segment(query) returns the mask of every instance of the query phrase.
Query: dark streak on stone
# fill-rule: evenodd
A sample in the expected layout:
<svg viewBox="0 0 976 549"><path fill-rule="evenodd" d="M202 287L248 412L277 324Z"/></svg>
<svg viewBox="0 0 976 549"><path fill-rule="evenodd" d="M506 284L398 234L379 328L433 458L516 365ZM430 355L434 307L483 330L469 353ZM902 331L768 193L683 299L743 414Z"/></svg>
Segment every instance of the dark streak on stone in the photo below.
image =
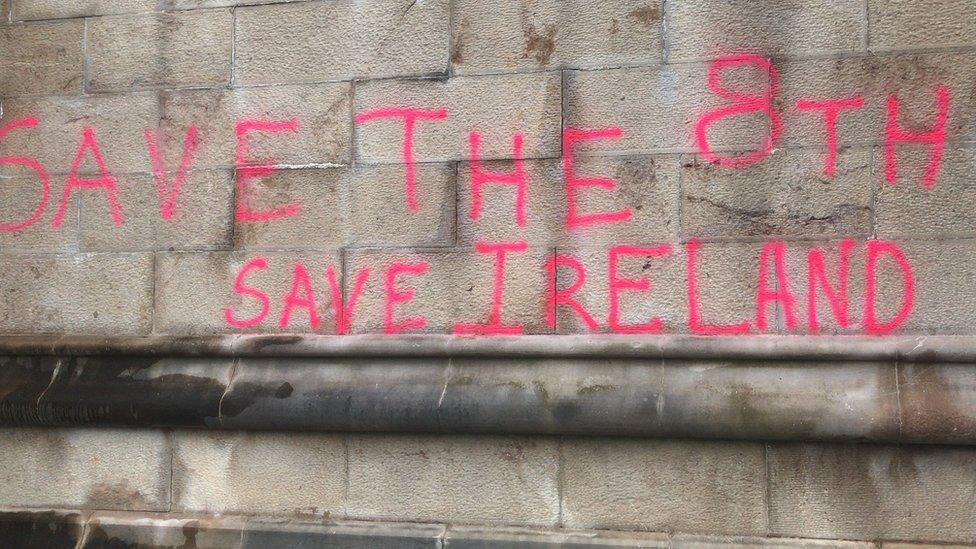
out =
<svg viewBox="0 0 976 549"><path fill-rule="evenodd" d="M247 382L235 383L231 391L226 396L221 410L222 416L235 417L259 400L269 398L282 399L289 398L293 392L293 386L287 382L283 382L275 386Z"/></svg>
<svg viewBox="0 0 976 549"><path fill-rule="evenodd" d="M248 351L259 351L271 346L290 345L295 344L303 340L303 336L299 335L292 336L267 336L244 340L247 342Z"/></svg>

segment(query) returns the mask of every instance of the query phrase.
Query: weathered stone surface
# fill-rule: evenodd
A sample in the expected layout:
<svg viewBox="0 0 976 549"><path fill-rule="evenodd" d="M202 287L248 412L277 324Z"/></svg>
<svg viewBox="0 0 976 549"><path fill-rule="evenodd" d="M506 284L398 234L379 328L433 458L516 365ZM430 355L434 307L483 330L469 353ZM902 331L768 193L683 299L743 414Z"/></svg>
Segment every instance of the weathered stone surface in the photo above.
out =
<svg viewBox="0 0 976 549"><path fill-rule="evenodd" d="M850 237L871 235L872 177L870 150L846 151L837 158L837 175L832 178L824 174L821 157L816 152L783 150L775 153L760 164L748 168L731 170L688 157L682 163L682 230L686 238L714 238L729 239L747 237Z"/></svg>
<svg viewBox="0 0 976 549"><path fill-rule="evenodd" d="M972 546L966 545L955 545L927 543L915 543L893 542L883 542L881 545L882 549L933 549L937 548L952 549L963 549Z"/></svg>
<svg viewBox="0 0 976 549"><path fill-rule="evenodd" d="M626 532L628 533L596 531L548 530L522 528L451 526L444 537L444 547L454 549L502 549L516 546L534 549L579 549L600 547L605 548L669 548L669 537L665 534Z"/></svg>
<svg viewBox="0 0 976 549"><path fill-rule="evenodd" d="M661 152L691 152L696 151L693 138L695 126L699 118L710 109L728 105L725 101L710 92L706 86L708 66L703 64L682 64L668 66L609 69L596 71L566 71L564 81L564 125L568 128L592 129L621 128L622 136L618 139L602 139L578 143L573 149L579 153L639 154ZM762 116L750 114L732 117L711 126L708 131L709 142L714 151L756 149L768 133L768 119ZM722 81L727 87L746 93L762 93L768 88L768 74L753 67L725 70Z"/></svg>
<svg viewBox="0 0 976 549"><path fill-rule="evenodd" d="M496 258L494 253L481 254L471 249L372 249L354 250L346 253L345 274L347 296L352 291L354 280L365 267L372 273L359 298L351 325L352 333L384 333L387 271L395 264L428 265L425 274L399 274L393 284L395 292L412 291L413 299L392 306L392 324L399 324L415 317L424 317L425 327L408 329L403 333L451 333L456 323L485 324L490 320L495 276L494 269ZM506 253L500 320L506 326L520 324L525 334L550 332L545 323L545 261L549 250L530 247L526 252Z"/></svg>
<svg viewBox="0 0 976 549"><path fill-rule="evenodd" d="M330 265L335 269L337 280L341 275L341 265L337 254L318 252L298 253L191 252L187 253L158 253L155 289L155 327L160 333L199 334L254 332L303 332L334 333L335 325L331 296L325 272ZM320 323L317 328L313 328L308 308L300 306L294 307L287 326L281 326L285 309L284 298L290 293L296 263L303 265L309 276L316 307L316 317ZM268 313L262 321L249 328L232 327L225 319L225 309L229 309L235 320L241 322L259 318L262 310L262 302L254 295L234 293L234 281L246 263L258 258L264 258L268 268L251 270L243 281L244 286L262 292L269 300ZM304 297L303 289L299 285L298 298Z"/></svg>
<svg viewBox="0 0 976 549"><path fill-rule="evenodd" d="M884 149L879 149L875 152L874 171L875 188L876 230L879 237L898 240L915 237L970 237L976 234L976 206L973 202L973 183L976 179L976 151L954 148L946 151L942 160L939 177L933 186L927 188L922 184L925 171L930 161L930 151L921 148L900 150L896 158L898 177L892 185L885 181Z"/></svg>
<svg viewBox="0 0 976 549"><path fill-rule="evenodd" d="M591 439L572 439L562 443L562 524L574 528L629 529L765 535L767 527L765 508L765 467L762 444L742 443Z"/></svg>
<svg viewBox="0 0 976 549"><path fill-rule="evenodd" d="M557 487L557 444L555 440L541 439L481 437L373 436L352 436L349 440L349 493L347 511L350 518L471 523L555 525L559 517L559 499Z"/></svg>
<svg viewBox="0 0 976 549"><path fill-rule="evenodd" d="M524 137L523 158L551 158L560 156L560 93L561 85L558 71L523 74L460 77L443 80L376 80L358 84L355 91L357 115L389 107L410 107L429 111L444 108L448 116L447 120L418 120L415 128L413 154L416 162L434 162L470 158L469 133L477 130L481 136L480 158L499 159L513 158L513 134L522 133ZM401 163L404 126L402 119L392 118L365 122L356 126L356 158L367 163Z"/></svg>
<svg viewBox="0 0 976 549"><path fill-rule="evenodd" d="M720 1L712 0L700 0L668 4L669 61L701 60L745 51L773 55L807 56L862 51L864 47L864 31L866 23L863 14L863 4L856 0L843 0L825 3L787 2L756 2L749 0Z"/></svg>
<svg viewBox="0 0 976 549"><path fill-rule="evenodd" d="M672 538L671 545L672 549L717 549L721 548L750 549L814 549L818 548L833 549L875 549L876 545L868 542L804 539L776 538L713 537L682 534L678 534Z"/></svg>
<svg viewBox="0 0 976 549"><path fill-rule="evenodd" d="M329 516L342 513L345 479L345 448L342 436L314 434L237 433L182 431L175 434L173 485L174 507L179 510L245 514Z"/></svg>
<svg viewBox="0 0 976 549"><path fill-rule="evenodd" d="M161 211L161 200L164 204L169 198L169 191L176 175L172 173L166 174L165 199L158 196L154 176L147 174L123 175L118 178L118 193L123 222L118 228L113 223L108 203L102 195L84 195L78 198L81 208L81 248L86 251L115 251L198 250L227 249L231 243L234 183L232 171L192 171L187 173L171 218L163 219Z"/></svg>
<svg viewBox="0 0 976 549"><path fill-rule="evenodd" d="M200 549L238 548L240 543L245 520L241 518L229 517L214 518L205 516L155 514L149 517L135 517L127 513L98 511L92 514L86 525L85 549L91 549L123 546L146 547L168 547L195 546Z"/></svg>
<svg viewBox="0 0 976 549"><path fill-rule="evenodd" d="M663 2L642 0L614 0L596 3L577 0L536 2L523 0L508 0L486 4L477 0L464 0L454 4L451 60L456 74L470 74L566 67L594 67L657 63L663 59L662 27L664 15Z"/></svg>
<svg viewBox="0 0 976 549"><path fill-rule="evenodd" d="M307 0L166 0L168 4L174 9L196 9L226 7L258 5L265 4L279 4L293 2L302 2Z"/></svg>
<svg viewBox="0 0 976 549"><path fill-rule="evenodd" d="M976 302L976 245L972 240L912 240L898 243L911 265L915 282L915 296L913 309L906 322L898 329L899 333L912 333L969 334L976 333L976 325L973 321L972 312ZM877 285L878 318L883 322L893 318L903 304L904 284L901 272L890 258L884 257L878 262Z"/></svg>
<svg viewBox="0 0 976 549"><path fill-rule="evenodd" d="M844 58L777 62L781 83L779 94L784 131L779 146L805 145L825 150L825 125L822 112L804 112L795 108L795 102L800 99L822 100L863 97L864 108L844 111L837 121L837 138L840 146L883 143L888 120L887 101L893 95L899 100L899 127L910 132L929 132L935 124L937 111L936 92L940 86L946 86L950 93L946 133L949 140L976 142L976 104L966 99L972 94L976 77L976 61L968 54L944 52L921 54L885 54ZM911 149L929 150L927 144L901 144L896 149L899 160Z"/></svg>
<svg viewBox="0 0 976 549"><path fill-rule="evenodd" d="M188 128L192 125L198 126L196 149L193 166L199 169L235 166L238 140L235 128L238 121L257 120L273 122L285 122L295 119L298 131L250 131L243 138L247 145L244 161L248 164L302 165L317 164L348 164L350 159L350 85L345 83L238 88L230 90L194 90L160 92L160 135L157 140L168 169L175 170L179 165ZM145 141L141 138L137 146L146 158Z"/></svg>
<svg viewBox="0 0 976 549"><path fill-rule="evenodd" d="M685 264L681 245L648 243L646 247L650 249L672 246L666 255L619 255L617 263L617 279L647 279L650 285L648 291L619 291L618 324L622 327L647 324L654 318L661 319L663 333L687 332L687 311L685 290ZM559 248L556 254L578 260L585 271L585 284L571 297L580 304L598 325L595 331L611 332L610 319L609 247L592 248ZM578 313L570 307L560 304L555 310L558 334L587 333L590 329ZM556 289L566 291L579 281L578 275L572 267L561 265L556 270ZM742 301L732 294L735 290L727 287L729 304Z"/></svg>
<svg viewBox="0 0 976 549"><path fill-rule="evenodd" d="M471 168L469 164L460 164L458 170L459 218L459 242L470 246L479 241L508 240L524 240L535 246L595 246L621 244L642 244L674 240L678 224L679 160L676 156L583 159L574 165L574 177L613 179L615 186L613 190L596 187L568 191L562 164L558 161L529 161L524 164L526 175L525 228L516 225L516 186L488 182L480 190L481 204L477 219L472 219L474 201ZM582 227L567 229L568 192L573 192L577 217L630 210L630 218L622 222L592 224ZM509 174L515 174L515 163L507 161L492 161L479 166L481 170Z"/></svg>
<svg viewBox="0 0 976 549"><path fill-rule="evenodd" d="M155 9L158 4L158 0L29 0L16 2L12 10L12 20L54 19L148 11Z"/></svg>
<svg viewBox="0 0 976 549"><path fill-rule="evenodd" d="M365 3L345 0L340 2L314 2L246 7L237 10L237 24L235 38L235 82L246 85L317 81L342 80L358 77L384 77L404 75L422 75L445 72L448 61L448 2L444 0L409 2L405 0L384 0Z"/></svg>
<svg viewBox="0 0 976 549"><path fill-rule="evenodd" d="M95 95L75 97L17 98L4 101L1 123L32 117L38 118L37 128L16 128L0 142L0 155L27 156L41 163L49 174L68 174L81 145L83 128L91 127L107 169L114 174L129 172L147 172L151 170L144 134L145 128L155 126L160 115L155 93L135 93L123 95ZM79 174L98 174L98 168L91 151L87 150L79 166Z"/></svg>
<svg viewBox="0 0 976 549"><path fill-rule="evenodd" d="M77 21L31 23L19 25L10 25L0 28L0 51L4 52L0 59L0 71L4 76L0 83L0 96L76 94L82 90L84 77L82 72L83 64L84 22Z"/></svg>
<svg viewBox="0 0 976 549"><path fill-rule="evenodd" d="M295 215L264 221L237 221L235 225L234 243L236 248L282 250L295 249L318 250L336 250L346 244L350 239L345 229L349 208L345 203L341 180L343 172L336 169L299 169L295 170L280 170L271 176L249 183L249 190L245 195L250 209L256 212L268 212L288 208L300 208Z"/></svg>
<svg viewBox="0 0 976 549"><path fill-rule="evenodd" d="M0 252L54 252L69 253L78 251L79 231L78 219L80 198L71 201L65 211L62 223L58 228L52 228L51 222L63 193L64 178L59 176L49 176L50 184L50 198L40 218L29 226L20 230L0 232ZM0 210L3 214L2 224L22 224L30 219L41 205L42 197L42 183L34 173L24 170L8 179L3 179L0 188Z"/></svg>
<svg viewBox="0 0 976 549"><path fill-rule="evenodd" d="M973 37L976 32L976 6L965 0L939 0L928 3L920 3L909 0L868 0L869 24L869 42L871 50L923 48L950 46L976 46Z"/></svg>
<svg viewBox="0 0 976 549"><path fill-rule="evenodd" d="M976 390L976 372L970 364L909 364L899 364L899 393L902 411L903 429L910 441L939 442L949 444L960 443L976 434Z"/></svg>
<svg viewBox="0 0 976 549"><path fill-rule="evenodd" d="M89 335L141 335L149 333L152 327L152 310L153 266L151 254L92 254L56 255L6 254L0 262L0 332L9 334L42 333Z"/></svg>
<svg viewBox="0 0 976 549"><path fill-rule="evenodd" d="M233 14L228 10L208 10L199 12L158 13L141 15L126 15L92 18L88 23L87 53L88 63L88 87L96 91L139 89L166 87L220 86L230 83L233 42Z"/></svg>
<svg viewBox="0 0 976 549"><path fill-rule="evenodd" d="M249 522L244 534L241 549L262 549L275 546L284 546L296 549L342 548L347 549L439 549L441 546L439 541L443 533L443 527L438 525L366 523L345 522L326 525L296 523L292 524L263 524L259 522Z"/></svg>
<svg viewBox="0 0 976 549"><path fill-rule="evenodd" d="M775 535L853 539L919 539L948 542L967 542L974 539L974 494L971 488L976 474L972 449L929 446L867 446L800 444L771 444L768 448L770 530Z"/></svg>
<svg viewBox="0 0 976 549"><path fill-rule="evenodd" d="M52 549L74 549L83 535L85 518L83 513L58 511L44 511L38 512L24 511L18 512L4 512L0 517L0 542L6 547L42 547Z"/></svg>
<svg viewBox="0 0 976 549"><path fill-rule="evenodd" d="M0 504L11 507L80 508L156 511L168 509L170 495L170 459L166 433L159 431L104 429L3 429L0 434L4 452L0 453L0 482L5 488L0 495Z"/></svg>
<svg viewBox="0 0 976 549"><path fill-rule="evenodd" d="M721 439L734 432L737 439L765 440L789 438L817 440L829 432L832 437L853 440L897 440L901 429L898 389L894 365L886 363L802 363L692 362L666 361L659 373L662 379L661 399L656 410L664 432L673 437L694 432L697 436Z"/></svg>
<svg viewBox="0 0 976 549"><path fill-rule="evenodd" d="M296 215L265 221L237 222L234 239L236 248L280 250L299 249L335 250L346 245L388 247L396 245L433 246L448 246L454 243L454 169L444 165L421 165L416 171L420 209L415 212L409 210L403 194L403 170L396 166L368 166L346 169L311 169L281 170L270 176L250 183L249 207L256 211L270 211L296 204L300 209Z"/></svg>
<svg viewBox="0 0 976 549"><path fill-rule="evenodd" d="M415 170L418 201L418 211L409 210L405 193L405 175L403 166L386 165L380 166L358 166L344 174L342 179L348 213L348 228L352 244L356 246L448 246L454 244L457 206L455 198L457 173L454 166L449 164L421 164Z"/></svg>

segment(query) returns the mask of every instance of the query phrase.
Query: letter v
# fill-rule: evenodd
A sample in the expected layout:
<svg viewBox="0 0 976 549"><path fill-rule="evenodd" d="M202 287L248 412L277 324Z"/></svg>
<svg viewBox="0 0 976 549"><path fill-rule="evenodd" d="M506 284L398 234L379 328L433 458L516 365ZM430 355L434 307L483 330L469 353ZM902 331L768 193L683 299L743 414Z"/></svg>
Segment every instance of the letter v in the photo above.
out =
<svg viewBox="0 0 976 549"><path fill-rule="evenodd" d="M166 172L163 160L157 146L155 134L149 129L144 130L148 152L151 159L156 191L159 199L161 216L165 219L171 219L175 212L180 190L193 159L197 144L197 125L191 125L187 130L180 165L171 185L166 182Z"/></svg>

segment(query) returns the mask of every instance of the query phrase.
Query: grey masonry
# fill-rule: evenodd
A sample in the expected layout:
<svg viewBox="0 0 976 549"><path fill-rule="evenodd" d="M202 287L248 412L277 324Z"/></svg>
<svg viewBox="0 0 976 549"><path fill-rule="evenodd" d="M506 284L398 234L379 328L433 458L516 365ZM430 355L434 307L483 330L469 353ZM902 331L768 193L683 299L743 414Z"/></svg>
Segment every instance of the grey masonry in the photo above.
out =
<svg viewBox="0 0 976 549"><path fill-rule="evenodd" d="M976 334L976 2L969 0L62 0L0 0L0 336L183 341L235 335L336 336L522 334L552 340L579 334L823 336L972 336ZM547 366L519 357L489 364L489 399L538 398L548 421L577 421L573 405L606 390L655 421L674 409L687 410L699 440L651 440L522 433L297 433L169 428L0 428L0 512L82 513L80 537L129 533L148 515L178 547L189 525L227 514L230 529L200 533L199 545L262 546L264 531L244 531L268 517L297 537L323 525L347 532L394 520L424 547L485 547L480 529L507 528L497 540L552 540L551 528L570 529L563 546L685 547L897 547L888 541L975 544L972 366L871 362L673 361L647 355L647 370L677 387L668 402L632 402L614 358L591 358L602 370L578 386L553 388L544 376L570 360L555 356ZM253 419L223 392L229 386L261 405L286 399L256 393L246 358L191 360L201 379L216 379L220 419ZM803 440L764 440L769 417L782 408L796 411ZM451 357L434 417L448 404L475 359ZM70 366L98 373L84 358L24 358L50 367L52 384ZM136 380L174 379L165 359L120 374ZM38 417L79 421L37 394ZM904 432L934 446L852 443L893 439ZM345 364L317 358L310 370ZM0 406L5 422L25 419ZM294 377L308 372L281 358ZM783 392L766 390L767 375Z"/></svg>

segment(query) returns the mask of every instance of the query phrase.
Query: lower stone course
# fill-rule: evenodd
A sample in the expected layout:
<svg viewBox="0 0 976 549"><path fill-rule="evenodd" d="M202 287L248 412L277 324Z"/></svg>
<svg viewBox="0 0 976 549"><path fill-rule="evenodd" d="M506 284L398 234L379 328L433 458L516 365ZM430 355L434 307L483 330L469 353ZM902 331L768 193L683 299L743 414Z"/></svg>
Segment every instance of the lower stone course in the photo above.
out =
<svg viewBox="0 0 976 549"><path fill-rule="evenodd" d="M435 524L332 521L308 522L283 519L234 516L181 515L157 513L46 510L0 510L0 548L83 549L120 548L159 549L189 548L200 549L334 548L365 549L501 549L513 547L540 549L629 548L704 549L715 548L758 548L921 549L927 547L952 548L942 545L779 538L705 536L661 533L475 527Z"/></svg>

